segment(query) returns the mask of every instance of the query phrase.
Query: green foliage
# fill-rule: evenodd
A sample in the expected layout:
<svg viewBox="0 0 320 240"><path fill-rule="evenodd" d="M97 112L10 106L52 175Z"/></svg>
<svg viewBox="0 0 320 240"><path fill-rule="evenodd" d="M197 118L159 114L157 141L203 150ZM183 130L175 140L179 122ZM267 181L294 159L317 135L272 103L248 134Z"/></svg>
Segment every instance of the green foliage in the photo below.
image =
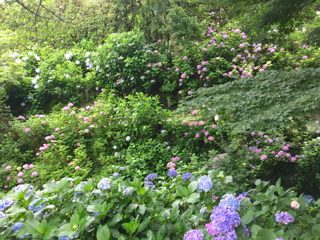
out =
<svg viewBox="0 0 320 240"><path fill-rule="evenodd" d="M319 103L319 90L318 83L319 69L306 69L302 70L289 72L268 71L255 77L247 77L239 80L210 88L200 90L188 98L189 102L184 102L184 111L190 111L190 109L200 107L204 104L212 110L206 108L201 111L206 119L213 119L217 112L221 119L225 121L226 126L233 132L245 132L251 129L259 129L269 131L279 129L283 129L289 126L295 128L304 127L310 117L309 114L313 114Z"/></svg>

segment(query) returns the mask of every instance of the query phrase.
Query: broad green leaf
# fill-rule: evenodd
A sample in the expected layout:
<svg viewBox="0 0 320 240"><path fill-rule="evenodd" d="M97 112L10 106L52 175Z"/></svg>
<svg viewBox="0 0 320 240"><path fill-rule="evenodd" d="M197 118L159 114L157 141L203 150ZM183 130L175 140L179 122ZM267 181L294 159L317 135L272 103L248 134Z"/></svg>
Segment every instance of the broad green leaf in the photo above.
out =
<svg viewBox="0 0 320 240"><path fill-rule="evenodd" d="M257 234L255 239L260 240L275 240L277 237L273 231L269 229L262 229L260 230L259 230Z"/></svg>
<svg viewBox="0 0 320 240"><path fill-rule="evenodd" d="M233 177L231 176L226 176L225 181L225 183L229 183L233 182Z"/></svg>
<svg viewBox="0 0 320 240"><path fill-rule="evenodd" d="M190 194L194 192L197 188L198 186L198 182L197 181L193 181L188 185L188 189Z"/></svg>
<svg viewBox="0 0 320 240"><path fill-rule="evenodd" d="M39 228L40 233L43 234L45 231L47 227L47 223L46 219L42 219L44 220L40 223Z"/></svg>
<svg viewBox="0 0 320 240"><path fill-rule="evenodd" d="M101 224L98 228L97 233L97 240L109 240L110 238L110 231L108 226L107 225L103 226Z"/></svg>
<svg viewBox="0 0 320 240"><path fill-rule="evenodd" d="M241 218L241 220L242 224L246 224L245 225L250 223L253 219L254 213L254 211L250 210Z"/></svg>
<svg viewBox="0 0 320 240"><path fill-rule="evenodd" d="M165 235L166 230L165 225L162 225L158 231L157 235L157 239L163 239Z"/></svg>
<svg viewBox="0 0 320 240"><path fill-rule="evenodd" d="M55 233L57 229L57 228L58 227L54 226L51 225L47 227L42 237L43 240L50 239L54 236L55 236Z"/></svg>
<svg viewBox="0 0 320 240"><path fill-rule="evenodd" d="M260 226L256 225L252 225L251 228L251 237L254 238L258 232L258 231L262 229Z"/></svg>
<svg viewBox="0 0 320 240"><path fill-rule="evenodd" d="M118 213L112 217L107 223L107 225L111 227L112 226L113 226L118 223L118 222L122 220L122 215L119 213Z"/></svg>
<svg viewBox="0 0 320 240"><path fill-rule="evenodd" d="M41 233L40 223L39 221L33 218L34 219L27 219L23 226L26 232L30 234L32 234L33 237L35 237L43 233Z"/></svg>
<svg viewBox="0 0 320 240"><path fill-rule="evenodd" d="M187 200L188 203L194 203L199 201L200 195L199 193L192 193Z"/></svg>
<svg viewBox="0 0 320 240"><path fill-rule="evenodd" d="M141 206L140 204L137 212L143 215L145 212L146 208L145 204L142 204Z"/></svg>
<svg viewBox="0 0 320 240"><path fill-rule="evenodd" d="M302 215L304 216L300 217L300 221L305 225L309 225L307 224L312 223L314 222L314 218L313 220L312 216L308 215Z"/></svg>
<svg viewBox="0 0 320 240"><path fill-rule="evenodd" d="M314 237L319 238L320 238L320 224L316 224L312 226L312 233Z"/></svg>
<svg viewBox="0 0 320 240"><path fill-rule="evenodd" d="M151 217L150 216L142 222L139 227L137 232L139 233L145 230L145 229L148 225L150 223Z"/></svg>
<svg viewBox="0 0 320 240"><path fill-rule="evenodd" d="M131 212L139 206L139 204L137 203L131 203L126 209L126 213L127 213Z"/></svg>
<svg viewBox="0 0 320 240"><path fill-rule="evenodd" d="M180 185L176 187L176 194L181 197L187 197L188 195L188 190L184 187Z"/></svg>
<svg viewBox="0 0 320 240"><path fill-rule="evenodd" d="M254 198L258 201L260 201L260 202L265 200L266 198L267 200L267 196L266 195L262 193L258 193Z"/></svg>

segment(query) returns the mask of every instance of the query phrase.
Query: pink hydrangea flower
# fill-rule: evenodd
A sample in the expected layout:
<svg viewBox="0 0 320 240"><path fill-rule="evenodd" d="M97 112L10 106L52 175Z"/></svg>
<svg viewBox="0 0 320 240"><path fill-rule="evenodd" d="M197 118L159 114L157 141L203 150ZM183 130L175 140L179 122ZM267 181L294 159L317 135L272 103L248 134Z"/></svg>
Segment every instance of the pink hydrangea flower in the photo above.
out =
<svg viewBox="0 0 320 240"><path fill-rule="evenodd" d="M75 168L76 171L80 169L80 167L78 166L76 167Z"/></svg>
<svg viewBox="0 0 320 240"><path fill-rule="evenodd" d="M56 132L60 131L60 128L56 128L55 131Z"/></svg>
<svg viewBox="0 0 320 240"><path fill-rule="evenodd" d="M204 121L200 121L199 124L200 125L205 125Z"/></svg>
<svg viewBox="0 0 320 240"><path fill-rule="evenodd" d="M70 161L69 166L72 166L73 164L73 162L71 162Z"/></svg>
<svg viewBox="0 0 320 240"><path fill-rule="evenodd" d="M191 95L192 93L192 91L188 91L188 94Z"/></svg>
<svg viewBox="0 0 320 240"><path fill-rule="evenodd" d="M8 182L11 178L10 176L7 176L7 177Z"/></svg>
<svg viewBox="0 0 320 240"><path fill-rule="evenodd" d="M30 169L34 168L34 166L35 165L31 164L29 166Z"/></svg>
<svg viewBox="0 0 320 240"><path fill-rule="evenodd" d="M27 164L23 165L23 167L24 169L28 169L30 167L28 166L30 165Z"/></svg>
<svg viewBox="0 0 320 240"><path fill-rule="evenodd" d="M8 166L4 169L9 170L12 168L9 166Z"/></svg>
<svg viewBox="0 0 320 240"><path fill-rule="evenodd" d="M82 145L78 142L77 145L78 146Z"/></svg>
<svg viewBox="0 0 320 240"><path fill-rule="evenodd" d="M19 182L19 184L23 182L23 180L22 179L18 179L17 182L18 184Z"/></svg>
<svg viewBox="0 0 320 240"><path fill-rule="evenodd" d="M85 133L89 133L89 130L87 129L84 130Z"/></svg>
<svg viewBox="0 0 320 240"><path fill-rule="evenodd" d="M188 58L189 57L185 56L184 55L183 60L187 60Z"/></svg>
<svg viewBox="0 0 320 240"><path fill-rule="evenodd" d="M23 172L19 172L18 175L18 177L22 177L23 176Z"/></svg>
<svg viewBox="0 0 320 240"><path fill-rule="evenodd" d="M32 172L32 176L37 176L39 174L36 172Z"/></svg>
<svg viewBox="0 0 320 240"><path fill-rule="evenodd" d="M30 130L30 128L26 128L25 131L25 132L29 132Z"/></svg>

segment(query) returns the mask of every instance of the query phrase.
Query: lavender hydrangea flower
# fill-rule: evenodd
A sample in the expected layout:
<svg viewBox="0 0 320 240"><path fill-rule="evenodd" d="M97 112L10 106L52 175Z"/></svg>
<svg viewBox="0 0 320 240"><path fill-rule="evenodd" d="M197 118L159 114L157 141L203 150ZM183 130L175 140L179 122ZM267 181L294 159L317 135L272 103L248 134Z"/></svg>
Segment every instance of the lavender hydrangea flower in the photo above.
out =
<svg viewBox="0 0 320 240"><path fill-rule="evenodd" d="M145 179L147 181L151 181L149 180L156 179L158 177L157 174L152 173L148 175Z"/></svg>
<svg viewBox="0 0 320 240"><path fill-rule="evenodd" d="M228 206L217 206L213 208L211 217L212 223L211 221L208 225L207 223L206 226L208 233L214 236L215 235L227 234L232 231L238 226L239 226L241 220L239 214L232 208Z"/></svg>
<svg viewBox="0 0 320 240"><path fill-rule="evenodd" d="M197 187L198 192L201 192L203 190L206 192L210 191L212 189L213 185L213 184L210 177L206 175L201 177L198 180L198 189Z"/></svg>
<svg viewBox="0 0 320 240"><path fill-rule="evenodd" d="M115 172L114 174L113 172L113 175L115 178L119 176L119 173Z"/></svg>
<svg viewBox="0 0 320 240"><path fill-rule="evenodd" d="M238 199L232 194L225 194L222 198L219 204L219 206L228 206L234 209L235 210L236 210L240 209L240 203Z"/></svg>
<svg viewBox="0 0 320 240"><path fill-rule="evenodd" d="M146 181L144 185L147 187L152 188L154 187L154 184L150 181Z"/></svg>
<svg viewBox="0 0 320 240"><path fill-rule="evenodd" d="M176 177L178 173L177 172L176 170L171 170L168 172L168 176L171 177Z"/></svg>
<svg viewBox="0 0 320 240"><path fill-rule="evenodd" d="M125 171L125 167L120 167L119 169L123 171L124 169Z"/></svg>
<svg viewBox="0 0 320 240"><path fill-rule="evenodd" d="M18 193L24 192L28 187L29 187L29 188L26 193L25 196L28 196L33 189L33 186L28 184L21 184L23 185L19 185L15 187L15 192Z"/></svg>
<svg viewBox="0 0 320 240"><path fill-rule="evenodd" d="M133 193L129 191L131 191L131 188L124 188L122 192L122 195L126 195L126 194L130 193L131 196L132 194Z"/></svg>
<svg viewBox="0 0 320 240"><path fill-rule="evenodd" d="M278 222L288 225L286 224L294 222L294 218L287 212L283 212L275 214L276 218L276 222Z"/></svg>
<svg viewBox="0 0 320 240"><path fill-rule="evenodd" d="M11 200L7 200L1 199L0 202L0 211L2 211L6 208L12 205L13 203L13 201Z"/></svg>
<svg viewBox="0 0 320 240"><path fill-rule="evenodd" d="M282 238L277 238L274 240L285 240Z"/></svg>
<svg viewBox="0 0 320 240"><path fill-rule="evenodd" d="M103 189L110 189L111 187L110 181L109 178L104 178L102 179L101 179L97 186L98 188Z"/></svg>
<svg viewBox="0 0 320 240"><path fill-rule="evenodd" d="M200 209L200 212L201 214L208 213L207 207L204 207Z"/></svg>
<svg viewBox="0 0 320 240"><path fill-rule="evenodd" d="M192 178L192 176L193 178L192 173L186 173L182 174L182 179L185 181Z"/></svg>
<svg viewBox="0 0 320 240"><path fill-rule="evenodd" d="M204 236L200 230L193 229L189 231L184 235L184 240L203 240L204 238Z"/></svg>
<svg viewBox="0 0 320 240"><path fill-rule="evenodd" d="M244 233L243 236L246 236L244 235L249 236L250 236L250 231L245 224L244 226L243 224L244 229Z"/></svg>
<svg viewBox="0 0 320 240"><path fill-rule="evenodd" d="M218 235L217 237L211 239L214 240L236 240L237 238L237 236L235 230L234 230L232 231L231 231L226 234L222 235Z"/></svg>
<svg viewBox="0 0 320 240"><path fill-rule="evenodd" d="M69 238L68 235L66 235L59 237L59 240L68 240L78 238L78 233L77 232L73 234L72 238Z"/></svg>
<svg viewBox="0 0 320 240"><path fill-rule="evenodd" d="M0 212L0 219L3 218L5 218L6 215L1 211Z"/></svg>
<svg viewBox="0 0 320 240"><path fill-rule="evenodd" d="M245 192L243 193L238 195L237 199L240 200L245 198L248 194Z"/></svg>

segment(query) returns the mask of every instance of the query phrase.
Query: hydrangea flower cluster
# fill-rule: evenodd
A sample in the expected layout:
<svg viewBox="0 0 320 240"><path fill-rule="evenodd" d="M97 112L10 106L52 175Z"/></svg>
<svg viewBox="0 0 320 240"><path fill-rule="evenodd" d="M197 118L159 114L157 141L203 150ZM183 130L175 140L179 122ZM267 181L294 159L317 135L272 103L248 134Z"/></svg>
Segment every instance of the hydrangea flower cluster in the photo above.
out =
<svg viewBox="0 0 320 240"><path fill-rule="evenodd" d="M3 218L5 218L6 215L4 213L0 211L0 219Z"/></svg>
<svg viewBox="0 0 320 240"><path fill-rule="evenodd" d="M157 174L152 173L148 175L145 179L147 181L151 181L149 180L156 179L158 177Z"/></svg>
<svg viewBox="0 0 320 240"><path fill-rule="evenodd" d="M234 230L237 226L239 226L241 220L239 214L232 208L228 206L216 206L212 211L212 215L210 216L212 221L210 223L206 224L206 228L207 228L209 234L214 236L216 235L219 237L214 239L237 239L237 237ZM222 238L224 237L229 237L227 238Z"/></svg>
<svg viewBox="0 0 320 240"><path fill-rule="evenodd" d="M13 201L11 200L7 200L1 199L0 202L0 211L2 211L6 208L12 205L13 203Z"/></svg>
<svg viewBox="0 0 320 240"><path fill-rule="evenodd" d="M245 198L248 194L245 192L243 193L238 195L237 199L240 200Z"/></svg>
<svg viewBox="0 0 320 240"><path fill-rule="evenodd" d="M18 222L14 224L12 230L17 231L19 231L23 226L23 224L19 222ZM21 237L18 238L21 239L22 239L26 237L31 236L31 234L27 234Z"/></svg>
<svg viewBox="0 0 320 240"><path fill-rule="evenodd" d="M225 194L222 198L219 204L219 206L228 206L234 209L235 210L236 210L240 209L240 203L238 199L232 194Z"/></svg>
<svg viewBox="0 0 320 240"><path fill-rule="evenodd" d="M133 193L129 191L131 191L131 188L123 188L122 195L126 195L126 194L130 193L131 196L132 194Z"/></svg>
<svg viewBox="0 0 320 240"><path fill-rule="evenodd" d="M191 182L194 178L195 177L191 174L193 173L185 173L183 174L182 175L182 179L185 181L190 179Z"/></svg>
<svg viewBox="0 0 320 240"><path fill-rule="evenodd" d="M211 178L208 176L207 175L200 177L198 180L198 189L197 187L198 192L201 192L203 190L206 192L210 191L212 189L213 185Z"/></svg>
<svg viewBox="0 0 320 240"><path fill-rule="evenodd" d="M110 179L108 178L105 178L101 179L97 186L99 188L105 190L105 189L109 189L111 188Z"/></svg>
<svg viewBox="0 0 320 240"><path fill-rule="evenodd" d="M42 199L36 199L34 200L29 204L28 209L33 211L34 212L40 211L41 209L45 207L46 204L41 204L34 208L34 205L40 200Z"/></svg>
<svg viewBox="0 0 320 240"><path fill-rule="evenodd" d="M29 187L29 188L26 193L25 196L28 196L33 189L33 186L28 184L21 184L23 185L19 185L15 187L15 192L18 193L24 192L28 187Z"/></svg>
<svg viewBox="0 0 320 240"><path fill-rule="evenodd" d="M201 231L196 229L191 229L193 230L189 230L184 236L184 240L203 240L204 238L204 236Z"/></svg>
<svg viewBox="0 0 320 240"><path fill-rule="evenodd" d="M74 239L78 237L78 233L77 232L73 234L72 238L69 238L68 235L66 235L59 237L59 240L67 240Z"/></svg>
<svg viewBox="0 0 320 240"><path fill-rule="evenodd" d="M288 212L283 212L275 214L276 218L276 222L279 222L287 225L289 223L295 222L294 221L293 215L292 217Z"/></svg>
<svg viewBox="0 0 320 240"><path fill-rule="evenodd" d="M146 181L144 185L145 186L151 188L155 187L154 186L154 184L150 181Z"/></svg>
<svg viewBox="0 0 320 240"><path fill-rule="evenodd" d="M204 207L200 209L200 212L201 214L208 213L207 207Z"/></svg>
<svg viewBox="0 0 320 240"><path fill-rule="evenodd" d="M315 202L315 200L312 196L308 195L304 195L307 199L306 204L310 204L311 202Z"/></svg>
<svg viewBox="0 0 320 240"><path fill-rule="evenodd" d="M176 170L171 170L168 172L168 176L171 177L176 177L178 173Z"/></svg>

